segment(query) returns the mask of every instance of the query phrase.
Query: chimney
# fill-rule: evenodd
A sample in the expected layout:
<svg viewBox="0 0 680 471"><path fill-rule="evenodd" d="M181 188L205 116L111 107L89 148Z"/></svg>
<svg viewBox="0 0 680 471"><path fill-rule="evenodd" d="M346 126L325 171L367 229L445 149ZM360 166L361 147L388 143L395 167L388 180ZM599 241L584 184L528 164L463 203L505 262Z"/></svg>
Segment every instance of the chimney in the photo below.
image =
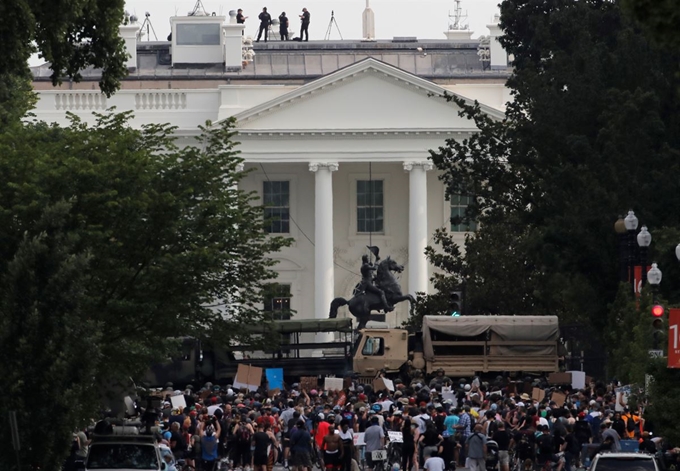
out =
<svg viewBox="0 0 680 471"><path fill-rule="evenodd" d="M119 35L124 41L126 51L130 56L125 64L129 71L137 68L137 36L139 28L139 24L137 22L137 18L133 15L126 15L124 23L119 26Z"/></svg>
<svg viewBox="0 0 680 471"><path fill-rule="evenodd" d="M366 0L366 7L364 11L362 16L363 32L363 36L364 40L372 41L375 40L375 20L374 13L369 4L370 0Z"/></svg>
<svg viewBox="0 0 680 471"><path fill-rule="evenodd" d="M244 37L244 24L238 24L236 20L237 11L231 10L229 13L230 19L229 23L222 26L224 42L224 61L226 70L242 70L244 61L252 61L254 54L252 46L252 39L249 37L247 42Z"/></svg>
<svg viewBox="0 0 680 471"><path fill-rule="evenodd" d="M501 28L499 27L500 15L496 14L492 23L486 26L489 30L490 69L506 69L508 66L508 55L498 40L499 37L503 35Z"/></svg>

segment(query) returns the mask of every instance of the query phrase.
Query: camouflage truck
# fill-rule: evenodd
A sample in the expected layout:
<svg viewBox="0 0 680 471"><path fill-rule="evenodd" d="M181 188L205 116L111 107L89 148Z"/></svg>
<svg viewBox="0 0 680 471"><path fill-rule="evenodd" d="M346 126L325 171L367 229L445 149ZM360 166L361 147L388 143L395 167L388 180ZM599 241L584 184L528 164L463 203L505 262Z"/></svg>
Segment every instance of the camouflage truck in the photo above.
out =
<svg viewBox="0 0 680 471"><path fill-rule="evenodd" d="M441 368L448 377L462 377L485 373L502 372L548 373L559 371L559 327L557 316L465 316L459 317L437 316L424 316L422 332L412 335L404 329L363 329L356 343L353 364L354 371L364 378L373 377L382 369L393 375L417 369L429 375Z"/></svg>

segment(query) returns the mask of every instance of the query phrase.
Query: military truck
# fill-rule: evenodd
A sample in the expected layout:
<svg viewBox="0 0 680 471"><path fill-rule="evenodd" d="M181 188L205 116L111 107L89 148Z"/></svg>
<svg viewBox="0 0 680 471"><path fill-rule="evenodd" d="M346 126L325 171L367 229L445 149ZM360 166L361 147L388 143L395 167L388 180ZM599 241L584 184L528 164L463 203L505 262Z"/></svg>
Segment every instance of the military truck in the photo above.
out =
<svg viewBox="0 0 680 471"><path fill-rule="evenodd" d="M411 335L404 329L363 329L356 343L352 369L362 377L374 377L382 368L390 375L403 374L417 368L427 375L441 368L449 377L461 377L484 373L505 372L547 373L559 371L559 327L557 316L467 316L459 317L437 316L424 316L422 330L419 334Z"/></svg>
<svg viewBox="0 0 680 471"><path fill-rule="evenodd" d="M303 376L343 376L354 374L368 380L372 379L383 369L391 376L410 376L416 368L427 374L442 368L447 376L459 377L482 373L503 372L549 373L558 371L558 352L559 328L556 316L424 316L422 332L414 334L402 329L367 327L357 333L353 331L351 319L328 319L276 321L272 328L282 339L275 348L263 351L247 345L235 345L228 351L202 344L194 339L183 339L183 356L153 367L144 380L152 386L162 386L169 381L179 385L209 381L225 383L234 380L239 363L268 368L283 368L285 380L292 382ZM300 342L303 334L332 333L333 338L326 343ZM254 334L264 333L265 326L250 328Z"/></svg>
<svg viewBox="0 0 680 471"><path fill-rule="evenodd" d="M274 322L270 325L248 326L242 327L255 337L261 335L273 335L278 337L278 342L272 342L272 348L263 350L259 346L241 344L231 346L228 350L188 337L182 338L181 351L179 355L164 362L153 365L143 377L142 382L152 387L159 387L171 382L179 386L187 384L201 384L208 381L219 383L232 382L240 363L265 368L283 368L286 381L295 381L303 376L321 376L334 375L341 377L352 372L352 353L354 332L351 318L338 319L282 320ZM306 338L320 333L330 334L332 338L327 342L302 342Z"/></svg>

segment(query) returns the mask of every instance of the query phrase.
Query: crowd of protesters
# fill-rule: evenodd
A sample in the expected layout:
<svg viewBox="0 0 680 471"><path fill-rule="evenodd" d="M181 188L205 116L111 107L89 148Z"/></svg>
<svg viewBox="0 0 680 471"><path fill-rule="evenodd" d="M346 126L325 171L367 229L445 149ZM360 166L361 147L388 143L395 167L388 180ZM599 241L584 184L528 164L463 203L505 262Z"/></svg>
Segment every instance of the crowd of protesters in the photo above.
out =
<svg viewBox="0 0 680 471"><path fill-rule="evenodd" d="M181 392L169 384L161 393L163 400L160 410L150 408L144 412L148 432L155 431L160 445L166 452L169 471L173 471L178 461L198 470L223 469L269 471L277 464L299 471L311 471L313 465L323 466L330 471L356 471L359 463L372 470L372 451L385 449L389 436L399 437L399 459L392 469L442 471L462 465L472 470L486 470L492 455L501 471L527 469L552 461L556 470L573 470L584 464L590 454L603 451L620 451L622 440L637 440L640 452L655 453L665 447L661 439L650 434L653 424L647 423L639 412L618 404L613 384L593 383L582 389L552 385L542 378L514 382L500 376L491 381L481 381L477 378L452 380L439 371L428 382L418 371L411 382L394 381L394 390L375 390L373 386L352 381L343 391L326 391L293 384L271 394L264 388L253 391L208 383L198 390L189 385ZM184 396L185 408L172 408L171 398L178 395ZM541 400L532 399L528 391L541 390ZM355 445L359 435L362 439L360 447Z"/></svg>

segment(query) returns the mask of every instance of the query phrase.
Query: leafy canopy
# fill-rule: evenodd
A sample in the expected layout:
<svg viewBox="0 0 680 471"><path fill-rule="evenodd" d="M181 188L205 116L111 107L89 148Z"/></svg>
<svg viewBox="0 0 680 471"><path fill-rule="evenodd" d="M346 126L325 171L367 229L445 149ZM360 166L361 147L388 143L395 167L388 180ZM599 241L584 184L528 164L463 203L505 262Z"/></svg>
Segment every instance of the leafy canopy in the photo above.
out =
<svg viewBox="0 0 680 471"><path fill-rule="evenodd" d="M127 56L118 29L124 18L124 0L51 0L46 2L38 0L12 0L0 2L0 36L3 52L0 56L0 78L26 76L30 56L37 52L50 64L53 84L59 84L67 77L77 82L81 79L80 71L88 67L94 67L102 70L102 76L99 83L101 90L109 96L120 87L120 80L128 73L125 64Z"/></svg>
<svg viewBox="0 0 680 471"><path fill-rule="evenodd" d="M461 194L474 196L465 218L478 220L480 230L466 241L465 254L454 257L452 276L461 277L466 286L468 314L559 314L562 322L581 322L602 329L606 327L607 307L618 290L618 255L613 223L623 211L632 207L650 229L678 224L680 197L675 187L680 176L677 80L674 74L675 55L655 47L621 10L619 3L603 0L571 1L505 0L501 5L502 45L514 58L514 71L507 84L514 100L507 107L504 120L495 120L456 97L447 97L461 108L461 115L474 120L480 131L461 141L451 139L430 154L450 195Z"/></svg>
<svg viewBox="0 0 680 471"><path fill-rule="evenodd" d="M167 125L148 125L139 130L128 127L129 113L100 115L92 127L73 117L70 127L62 128L41 123L9 126L0 136L0 322L0 376L11 382L0 394L5 410L18 410L25 462L47 471L59 469L74 428L93 415L105 394L130 377L139 377L152 362L168 358L176 345L165 339L192 336L223 345L248 339L242 326L267 321L260 307L262 282L275 277L269 255L289 243L287 239L268 236L263 229L263 211L253 195L238 190L236 184L243 177L231 123L205 127L196 146L177 147L172 136L174 129ZM13 457L8 427L0 427L0 461L3 469L11 469L8 460ZM54 424L46 428L35 424Z"/></svg>

